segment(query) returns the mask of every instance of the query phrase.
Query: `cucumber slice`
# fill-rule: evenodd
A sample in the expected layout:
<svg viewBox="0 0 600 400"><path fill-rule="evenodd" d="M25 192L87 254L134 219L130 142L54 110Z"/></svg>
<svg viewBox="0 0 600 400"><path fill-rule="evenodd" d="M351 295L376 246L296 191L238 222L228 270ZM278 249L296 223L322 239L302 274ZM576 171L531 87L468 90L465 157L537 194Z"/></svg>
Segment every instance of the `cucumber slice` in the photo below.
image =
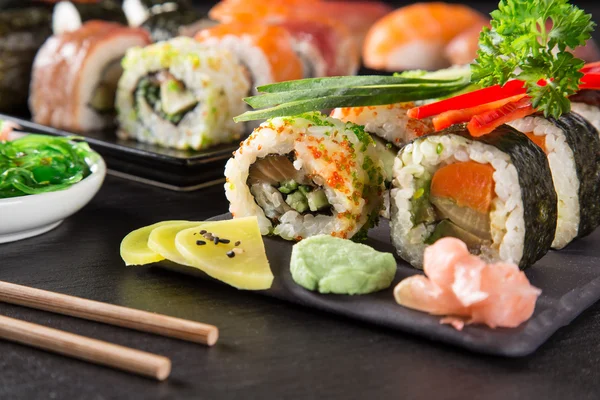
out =
<svg viewBox="0 0 600 400"><path fill-rule="evenodd" d="M161 83L160 88L161 105L162 111L168 115L172 115L186 112L197 105L198 102L193 93L186 89L176 80L172 79Z"/></svg>
<svg viewBox="0 0 600 400"><path fill-rule="evenodd" d="M325 193L323 189L318 189L313 191L306 194L306 196L310 210L314 212L330 206L330 204Z"/></svg>
<svg viewBox="0 0 600 400"><path fill-rule="evenodd" d="M287 196L286 200L285 200L287 204L298 212L302 213L308 210L309 208L308 202L306 197L299 191L297 191Z"/></svg>

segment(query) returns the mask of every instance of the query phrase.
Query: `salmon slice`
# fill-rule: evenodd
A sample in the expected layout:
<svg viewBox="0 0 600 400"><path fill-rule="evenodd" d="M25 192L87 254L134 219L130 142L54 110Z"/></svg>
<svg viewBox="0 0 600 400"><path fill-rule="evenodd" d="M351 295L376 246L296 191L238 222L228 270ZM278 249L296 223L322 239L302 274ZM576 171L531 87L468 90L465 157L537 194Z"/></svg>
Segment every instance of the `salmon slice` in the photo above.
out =
<svg viewBox="0 0 600 400"><path fill-rule="evenodd" d="M450 64L444 53L446 46L458 35L476 25L482 26L487 23L488 19L468 6L438 2L431 3L418 3L400 8L382 18L371 27L363 45L363 56L365 65L370 68L394 71L410 69L424 69L433 70L446 67Z"/></svg>
<svg viewBox="0 0 600 400"><path fill-rule="evenodd" d="M547 150L545 144L545 136L538 136L536 135L532 132L527 132L529 133L524 133L527 137L539 147L547 154Z"/></svg>
<svg viewBox="0 0 600 400"><path fill-rule="evenodd" d="M222 24L200 31L194 38L201 42L205 42L213 40L222 40L227 37L236 37L243 41L245 45L255 47L261 50L267 60L270 67L273 82L279 82L300 79L303 75L303 66L301 61L295 52L292 46L292 38L288 31L281 27L262 24L260 23L232 23L228 24ZM242 53L238 50L236 55L243 59ZM229 48L232 52L236 52L235 48Z"/></svg>
<svg viewBox="0 0 600 400"><path fill-rule="evenodd" d="M489 213L494 195L494 182L493 177L494 169L491 165L478 163L474 161L467 161L447 165L439 169L433 176L431 186L431 196L447 198L454 200L459 207L467 207L481 213Z"/></svg>
<svg viewBox="0 0 600 400"><path fill-rule="evenodd" d="M541 292L538 288L532 286L523 272L514 264L504 263L488 264L476 256L470 254L465 244L456 238L442 238L424 251L424 270L427 276L417 275L405 279L398 284L394 290L395 299L402 306L436 315L446 315L439 323L450 324L460 331L465 324L476 323L485 324L491 327L516 327L531 317L534 311L536 302Z"/></svg>

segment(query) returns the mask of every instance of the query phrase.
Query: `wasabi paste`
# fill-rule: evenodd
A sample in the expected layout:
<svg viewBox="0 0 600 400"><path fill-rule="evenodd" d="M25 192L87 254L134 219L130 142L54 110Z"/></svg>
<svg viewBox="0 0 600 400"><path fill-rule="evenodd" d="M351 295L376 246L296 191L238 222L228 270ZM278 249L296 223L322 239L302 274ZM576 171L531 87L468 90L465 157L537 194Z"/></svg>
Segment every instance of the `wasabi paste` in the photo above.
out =
<svg viewBox="0 0 600 400"><path fill-rule="evenodd" d="M347 240L325 235L319 235L305 239L294 245L291 258L291 272L293 280L299 285L309 290L324 293L347 294L351 295L372 293L390 287L396 272L396 262L392 254L379 252L368 246Z"/></svg>

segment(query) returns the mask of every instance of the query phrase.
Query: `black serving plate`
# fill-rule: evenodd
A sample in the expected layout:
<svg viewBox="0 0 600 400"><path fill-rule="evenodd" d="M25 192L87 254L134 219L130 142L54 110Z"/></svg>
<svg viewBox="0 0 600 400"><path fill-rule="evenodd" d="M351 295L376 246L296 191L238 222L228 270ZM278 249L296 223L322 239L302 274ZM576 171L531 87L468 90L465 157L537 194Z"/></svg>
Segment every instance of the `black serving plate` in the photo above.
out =
<svg viewBox="0 0 600 400"><path fill-rule="evenodd" d="M349 318L421 336L464 348L475 352L501 356L514 357L526 356L532 353L560 328L568 324L587 308L600 299L600 246L600 229L591 235L578 240L559 252L552 251L525 272L533 286L543 289L537 302L535 311L531 319L516 328L500 328L494 329L481 325L466 326L461 332L448 325L441 325L439 317L408 309L396 304L393 295L393 289L400 280L419 272L400 259L395 279L390 289L367 295L353 296L314 293L304 289L293 282L289 268L292 243L278 238L264 237L267 254L275 279L271 288L257 293L323 311L345 316ZM395 253L389 238L389 226L387 220L382 220L378 227L370 231L367 244L380 251ZM211 279L199 270L162 261L159 266L204 278ZM231 218L230 213L213 218L217 220Z"/></svg>
<svg viewBox="0 0 600 400"><path fill-rule="evenodd" d="M200 189L209 185L224 182L224 167L232 152L238 148L238 143L222 145L199 151L192 151L168 149L131 140L122 140L117 137L114 129L100 131L88 132L82 135L92 148L104 157L110 174L141 182L180 191L190 191ZM19 124L24 131L59 136L70 136L78 134L37 124L26 117L17 117L0 113L0 119L13 121Z"/></svg>

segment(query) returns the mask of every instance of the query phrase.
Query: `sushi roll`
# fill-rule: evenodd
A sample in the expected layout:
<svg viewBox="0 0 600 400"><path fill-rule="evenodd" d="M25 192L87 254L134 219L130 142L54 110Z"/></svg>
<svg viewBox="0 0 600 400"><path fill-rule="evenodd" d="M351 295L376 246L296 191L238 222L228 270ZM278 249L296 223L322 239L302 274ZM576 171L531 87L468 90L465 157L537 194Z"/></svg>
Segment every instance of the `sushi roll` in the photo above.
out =
<svg viewBox="0 0 600 400"><path fill-rule="evenodd" d="M397 71L415 69L433 70L447 67L451 64L444 54L444 49L456 36L476 25L480 29L489 21L483 15L464 5L436 2L432 3L417 3L403 7L387 15L375 23L368 32L363 48L363 59L366 67L378 70Z"/></svg>
<svg viewBox="0 0 600 400"><path fill-rule="evenodd" d="M142 29L125 27L114 23L102 21L91 21L86 23L78 30L53 36L45 42L35 58L30 90L29 105L33 120L37 123L76 132L83 132L100 129L114 124L114 101L117 83L122 72L121 59L129 48L148 44L150 40L148 34Z"/></svg>
<svg viewBox="0 0 600 400"><path fill-rule="evenodd" d="M379 153L384 163L386 175L386 182L391 182L394 160L399 149L407 143L420 136L433 132L433 126L430 118L420 120L411 118L407 114L408 110L414 107L414 103L408 102L379 106L337 108L332 111L331 116L346 122L350 122L364 126L365 131L372 135L377 145L381 149Z"/></svg>
<svg viewBox="0 0 600 400"><path fill-rule="evenodd" d="M477 138L470 137L465 125L455 125L445 130L416 139L400 151L395 161L391 197L391 239L399 255L416 268L422 268L424 249L440 238L448 236L456 237L465 242L471 252L491 262L503 261L516 263L522 268L532 265L549 250L554 239L557 223L557 198L548 161L542 149L521 133L505 124L491 133Z"/></svg>
<svg viewBox="0 0 600 400"><path fill-rule="evenodd" d="M571 103L571 110L576 113L581 115L586 119L600 132L600 91L594 90L581 90L580 92L570 97Z"/></svg>
<svg viewBox="0 0 600 400"><path fill-rule="evenodd" d="M26 7L0 10L0 112L19 112L27 109L27 101L33 61L37 52L44 42L51 34L51 9L47 7Z"/></svg>
<svg viewBox="0 0 600 400"><path fill-rule="evenodd" d="M302 63L292 48L292 38L286 30L280 27L261 24L250 24L235 23L231 24L222 24L199 32L196 36L196 40L206 45L229 50L236 55L240 62L245 68L252 87L277 82L300 79L303 75L303 68Z"/></svg>
<svg viewBox="0 0 600 400"><path fill-rule="evenodd" d="M375 148L370 137L360 126L326 117L319 113L308 113L293 117L279 117L264 122L244 141L228 162L225 169L226 182L225 191L230 204L230 212L236 217L257 216L262 235L273 234L288 240L298 240L319 234L328 234L343 238L352 238L360 232L364 232L376 223L382 204L382 195L384 188L382 165L377 161Z"/></svg>
<svg viewBox="0 0 600 400"><path fill-rule="evenodd" d="M246 108L242 100L250 88L242 67L228 50L202 45L191 38L181 37L140 48L129 49L123 63L124 73L119 81L116 102L120 127L118 134L122 138L129 138L170 148L199 150L218 144L239 139L244 125L234 123L233 117L244 112Z"/></svg>
<svg viewBox="0 0 600 400"><path fill-rule="evenodd" d="M128 22L119 2L115 0L101 0L97 2L85 3L73 1L60 1L54 7L52 18L52 28L55 35L79 29L83 23L92 20L103 20L127 25Z"/></svg>
<svg viewBox="0 0 600 400"><path fill-rule="evenodd" d="M561 249L577 237L582 237L591 233L600 223L600 208L597 191L600 186L600 139L597 131L586 119L575 113L563 114L558 120L536 115L514 121L508 124L526 135L544 151L547 157L558 199L558 218L555 237L551 247Z"/></svg>

